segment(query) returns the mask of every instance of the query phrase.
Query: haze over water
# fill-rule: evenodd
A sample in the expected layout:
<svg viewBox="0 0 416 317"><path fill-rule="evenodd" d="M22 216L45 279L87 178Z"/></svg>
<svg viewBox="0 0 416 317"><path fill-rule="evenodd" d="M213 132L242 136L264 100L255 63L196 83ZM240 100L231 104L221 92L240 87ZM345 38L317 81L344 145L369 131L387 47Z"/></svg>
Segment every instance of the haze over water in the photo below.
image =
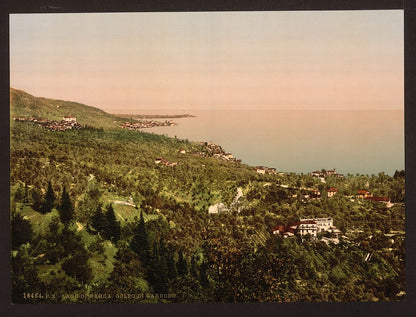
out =
<svg viewBox="0 0 416 317"><path fill-rule="evenodd" d="M143 129L144 132L152 132L194 141L211 141L222 146L226 152L230 152L244 163L254 166L261 165L277 168L278 171L304 173L323 168L328 169L336 168L340 173L378 174L380 172L393 175L396 169L404 169L404 112L399 110L354 111L308 110L207 110L192 111L182 110L174 113L191 113L198 117L173 119L177 126ZM167 113L162 111L146 111L146 113Z"/></svg>
<svg viewBox="0 0 416 317"><path fill-rule="evenodd" d="M275 167L280 171L307 172L317 169L337 168L340 173L376 174L383 171L389 174L404 167L404 17L403 10L340 10L332 11L163 12L44 14L10 14L10 86L38 96L75 101L97 107L111 113L152 113L156 108L167 114L194 113L196 118L175 119L179 126L144 130L197 141L209 140L219 144L247 164Z"/></svg>

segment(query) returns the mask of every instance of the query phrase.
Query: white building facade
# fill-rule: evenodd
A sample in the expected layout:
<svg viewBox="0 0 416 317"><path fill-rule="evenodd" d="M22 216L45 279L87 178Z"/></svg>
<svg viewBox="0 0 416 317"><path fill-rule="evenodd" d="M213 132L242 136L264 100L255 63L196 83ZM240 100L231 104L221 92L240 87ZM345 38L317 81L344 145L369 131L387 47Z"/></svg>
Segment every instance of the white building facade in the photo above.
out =
<svg viewBox="0 0 416 317"><path fill-rule="evenodd" d="M331 218L305 218L299 220L302 222L314 221L316 223L317 231L318 232L326 231L330 231L330 229L333 225L333 219Z"/></svg>
<svg viewBox="0 0 416 317"><path fill-rule="evenodd" d="M308 221L302 222L302 220L298 227L298 233L302 236L309 234L313 237L316 237L317 235L318 230L317 228L317 224L312 221Z"/></svg>
<svg viewBox="0 0 416 317"><path fill-rule="evenodd" d="M76 117L74 117L70 115L71 116L64 116L62 120L68 122L75 122L77 121Z"/></svg>

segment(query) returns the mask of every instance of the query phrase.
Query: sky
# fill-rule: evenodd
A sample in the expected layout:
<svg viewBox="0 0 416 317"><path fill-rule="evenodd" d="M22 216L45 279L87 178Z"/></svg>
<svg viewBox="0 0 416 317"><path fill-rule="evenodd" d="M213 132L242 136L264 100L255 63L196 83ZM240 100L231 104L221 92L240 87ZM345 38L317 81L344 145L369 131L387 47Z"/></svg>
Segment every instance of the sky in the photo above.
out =
<svg viewBox="0 0 416 317"><path fill-rule="evenodd" d="M330 109L368 110L404 108L404 59L403 10L379 10L375 11L210 12L51 14L10 14L10 86L37 96L81 102L114 113L139 112L143 110L159 109L171 111L178 109Z"/></svg>

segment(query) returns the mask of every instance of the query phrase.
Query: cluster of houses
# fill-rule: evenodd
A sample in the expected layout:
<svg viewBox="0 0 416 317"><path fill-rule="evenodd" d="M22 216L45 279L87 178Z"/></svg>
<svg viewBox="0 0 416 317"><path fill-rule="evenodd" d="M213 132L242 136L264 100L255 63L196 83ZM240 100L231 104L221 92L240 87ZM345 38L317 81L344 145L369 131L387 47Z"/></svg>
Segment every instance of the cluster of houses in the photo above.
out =
<svg viewBox="0 0 416 317"><path fill-rule="evenodd" d="M239 160L235 159L231 153L226 153L222 150L221 146L213 144L212 142L199 142L207 148L208 152L199 151L189 152L189 154L194 155L200 157L202 157L210 155L219 159L221 159L225 161L237 162L241 162L241 160ZM159 157L154 160L156 165L162 164L161 165L173 167L179 164L179 162L171 162L165 158ZM179 155L180 154L187 154L187 151L182 148L178 150Z"/></svg>
<svg viewBox="0 0 416 317"><path fill-rule="evenodd" d="M149 128L163 126L168 126L177 125L170 120L166 120L162 122L153 120L139 120L139 122L135 123L128 122L124 122L121 127L124 129L132 130L136 130L144 128Z"/></svg>
<svg viewBox="0 0 416 317"><path fill-rule="evenodd" d="M81 124L78 123L76 117L70 116L64 116L61 122L53 121L46 125L45 124L45 128L46 128L53 131L63 131L71 129L78 129L82 128Z"/></svg>
<svg viewBox="0 0 416 317"><path fill-rule="evenodd" d="M160 115L156 114L144 115L146 114L134 115L136 116L131 119L135 120L150 119L155 119L155 118L159 119L164 118L185 118L194 117L196 116L187 113L186 114L172 115L164 114Z"/></svg>
<svg viewBox="0 0 416 317"><path fill-rule="evenodd" d="M212 141L205 141L201 142L198 142L202 145L207 149L209 153L214 154L218 154L225 153L221 146L219 145L214 144Z"/></svg>
<svg viewBox="0 0 416 317"><path fill-rule="evenodd" d="M48 119L44 118L37 118L32 116L30 117L13 117L14 121L23 122L32 122L41 124L42 123L49 123L50 121Z"/></svg>
<svg viewBox="0 0 416 317"><path fill-rule="evenodd" d="M225 161L241 163L241 160L235 158L232 153L227 153L223 150L221 146L217 145L210 141L206 141L204 142L200 142L201 145L205 146L209 154L210 154L214 157Z"/></svg>
<svg viewBox="0 0 416 317"><path fill-rule="evenodd" d="M264 166L257 166L253 168L255 169L257 173L262 174L277 174L277 172L276 168L272 168Z"/></svg>
<svg viewBox="0 0 416 317"><path fill-rule="evenodd" d="M303 198L308 199L321 199L321 191L318 189L307 189L309 192L309 194L303 195ZM328 199L329 198L334 197L338 191L338 188L331 187L326 190Z"/></svg>
<svg viewBox="0 0 416 317"><path fill-rule="evenodd" d="M63 131L71 129L78 129L82 128L82 124L78 123L76 117L70 115L68 116L64 116L60 122L56 121L53 121L43 118L27 117L29 118L21 117L15 117L14 119L15 121L24 122L32 122L40 125L47 129L51 130L52 131Z"/></svg>
<svg viewBox="0 0 416 317"><path fill-rule="evenodd" d="M365 190L359 190L356 197L360 199L362 199L391 204L391 201L389 197L379 196L373 196L369 191ZM318 189L308 189L309 193L309 194L304 195L303 198L310 199L319 199L323 196L321 196L321 191ZM337 193L339 188L331 187L326 190L328 199L329 198L334 197Z"/></svg>
<svg viewBox="0 0 416 317"><path fill-rule="evenodd" d="M195 156L201 157L205 157L207 154L206 152L200 151L194 151L189 153Z"/></svg>
<svg viewBox="0 0 416 317"><path fill-rule="evenodd" d="M373 196L373 194L366 190L358 190L357 193L357 198L362 199L378 202L384 203L388 206L392 206L391 200L389 197L381 196Z"/></svg>
<svg viewBox="0 0 416 317"><path fill-rule="evenodd" d="M227 153L219 146L209 141L207 142L200 142L201 145L204 145L207 150L206 152L200 151L189 152L189 154L194 155L199 157L212 156L219 159L230 162L234 162L241 163L241 160L235 159L232 153ZM159 157L154 160L155 164L159 165L159 164L167 166L173 167L179 164L178 162L171 162L164 158ZM178 150L178 154L187 154L187 151L182 148Z"/></svg>
<svg viewBox="0 0 416 317"><path fill-rule="evenodd" d="M156 165L162 165L166 166L173 167L179 164L179 162L171 162L168 160L164 158L156 158L154 162L155 162Z"/></svg>
<svg viewBox="0 0 416 317"><path fill-rule="evenodd" d="M325 182L325 178L331 176L339 178L343 178L344 176L343 174L339 174L336 170L337 169L334 169L330 170L320 170L322 171L316 170L310 173L311 175L311 176L319 178L322 182Z"/></svg>
<svg viewBox="0 0 416 317"><path fill-rule="evenodd" d="M333 234L334 238L332 239L337 239L341 235L341 231L337 227L333 225L333 218L302 218L297 222L293 222L283 226L279 225L273 228L272 231L273 234L278 234L285 238L292 237L296 235L302 236L310 235L313 239L317 239L317 234L321 232L327 232ZM328 242L332 240L327 238L326 238L324 242ZM331 241L336 242L336 240Z"/></svg>

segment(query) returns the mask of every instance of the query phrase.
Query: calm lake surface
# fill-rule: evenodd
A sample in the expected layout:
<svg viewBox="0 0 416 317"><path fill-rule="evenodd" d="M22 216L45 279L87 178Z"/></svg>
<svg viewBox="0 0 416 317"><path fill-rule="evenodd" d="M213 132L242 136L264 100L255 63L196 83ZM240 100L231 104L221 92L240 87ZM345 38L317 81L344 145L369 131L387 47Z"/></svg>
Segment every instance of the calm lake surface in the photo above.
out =
<svg viewBox="0 0 416 317"><path fill-rule="evenodd" d="M196 141L211 141L222 146L226 152L230 152L244 163L254 166L261 165L275 167L278 171L304 173L323 168L328 169L336 168L339 173L375 174L382 172L393 175L396 169L404 169L404 112L399 110L361 111L297 110L199 110L177 110L176 114L189 113L197 116L192 118L173 119L177 126L143 129L144 132L149 132ZM148 111L142 113L162 113L157 111Z"/></svg>

